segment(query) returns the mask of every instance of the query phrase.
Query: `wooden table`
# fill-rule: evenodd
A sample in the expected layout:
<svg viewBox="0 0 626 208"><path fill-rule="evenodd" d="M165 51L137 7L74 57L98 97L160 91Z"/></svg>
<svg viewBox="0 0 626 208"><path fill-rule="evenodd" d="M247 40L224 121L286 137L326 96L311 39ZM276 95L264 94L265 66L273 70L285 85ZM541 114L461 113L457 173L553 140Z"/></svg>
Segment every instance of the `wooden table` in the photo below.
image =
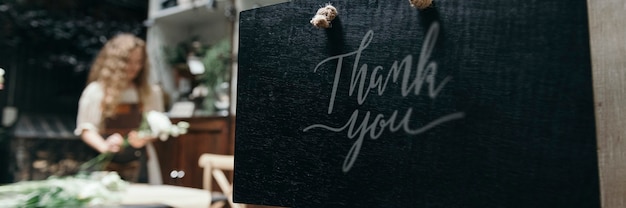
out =
<svg viewBox="0 0 626 208"><path fill-rule="evenodd" d="M206 208L210 206L209 192L207 190L192 188L178 186L166 185L131 184L124 195L122 201L122 205L166 205L177 208Z"/></svg>

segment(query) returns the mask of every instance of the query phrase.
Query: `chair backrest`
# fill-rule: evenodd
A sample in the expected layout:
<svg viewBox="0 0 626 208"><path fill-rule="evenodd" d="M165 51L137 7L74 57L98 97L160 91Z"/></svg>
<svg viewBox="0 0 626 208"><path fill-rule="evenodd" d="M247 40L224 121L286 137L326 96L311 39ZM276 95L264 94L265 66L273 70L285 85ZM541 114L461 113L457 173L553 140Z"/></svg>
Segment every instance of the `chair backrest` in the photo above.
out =
<svg viewBox="0 0 626 208"><path fill-rule="evenodd" d="M226 176L224 171L232 171L234 168L234 155L224 155L205 153L200 156L199 161L199 166L204 169L203 180L203 189L208 190L211 196L214 191L212 187L212 178L216 181L223 194L228 200L230 207L245 207L245 204L237 204L233 203L232 185Z"/></svg>

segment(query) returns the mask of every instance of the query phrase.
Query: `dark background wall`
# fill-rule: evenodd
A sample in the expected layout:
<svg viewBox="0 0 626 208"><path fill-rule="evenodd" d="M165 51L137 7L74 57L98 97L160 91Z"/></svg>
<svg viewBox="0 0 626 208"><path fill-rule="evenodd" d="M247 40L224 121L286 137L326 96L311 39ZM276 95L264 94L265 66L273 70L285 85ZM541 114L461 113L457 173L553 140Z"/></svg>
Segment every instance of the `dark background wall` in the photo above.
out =
<svg viewBox="0 0 626 208"><path fill-rule="evenodd" d="M0 90L0 109L10 106L16 107L20 114L48 114L68 116L75 116L79 97L84 87L91 62L100 48L107 39L120 32L130 32L145 38L146 28L142 23L147 19L148 1L124 0L58 0L54 1L38 0L0 0L0 67L6 70L4 90ZM7 167L12 126L4 127L4 136L0 136L0 168ZM11 180L7 170L0 169L0 184Z"/></svg>
<svg viewBox="0 0 626 208"><path fill-rule="evenodd" d="M7 81L0 105L13 105L19 107L20 112L47 113L75 113L75 109L77 98L84 86L90 63L103 43L114 34L121 32L131 32L145 37L146 28L141 23L146 19L147 7L147 1L130 1L116 0L102 1L90 0L86 1L72 0L53 1L33 0L10 0L0 4L0 66L9 72L5 76ZM11 104L9 98L9 94L15 95Z"/></svg>

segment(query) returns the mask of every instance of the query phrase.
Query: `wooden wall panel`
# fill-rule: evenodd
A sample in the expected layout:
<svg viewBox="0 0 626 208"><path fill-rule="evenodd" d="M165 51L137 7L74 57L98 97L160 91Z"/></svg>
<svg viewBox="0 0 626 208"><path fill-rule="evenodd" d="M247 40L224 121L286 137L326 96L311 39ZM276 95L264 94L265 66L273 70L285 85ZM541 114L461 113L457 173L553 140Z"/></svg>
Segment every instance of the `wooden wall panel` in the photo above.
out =
<svg viewBox="0 0 626 208"><path fill-rule="evenodd" d="M626 169L626 26L626 0L588 0L590 35L594 88L599 163L602 207L609 208L626 207Z"/></svg>

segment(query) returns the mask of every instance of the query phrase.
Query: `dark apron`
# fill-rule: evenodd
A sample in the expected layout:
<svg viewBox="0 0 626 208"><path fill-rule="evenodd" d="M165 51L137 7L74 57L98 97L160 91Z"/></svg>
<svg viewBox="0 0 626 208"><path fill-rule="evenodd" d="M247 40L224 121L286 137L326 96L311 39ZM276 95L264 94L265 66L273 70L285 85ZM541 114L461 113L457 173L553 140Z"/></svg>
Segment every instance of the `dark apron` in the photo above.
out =
<svg viewBox="0 0 626 208"><path fill-rule="evenodd" d="M128 145L115 154L110 162L105 169L108 171L116 171L124 180L132 182L147 183L147 158L145 146L141 148L135 148L129 145ZM138 128L142 120L142 110L139 104L130 104L120 103L116 109L116 113L114 118L106 118L104 122L105 131L103 135L108 136L117 133L124 137L126 137L129 132Z"/></svg>

